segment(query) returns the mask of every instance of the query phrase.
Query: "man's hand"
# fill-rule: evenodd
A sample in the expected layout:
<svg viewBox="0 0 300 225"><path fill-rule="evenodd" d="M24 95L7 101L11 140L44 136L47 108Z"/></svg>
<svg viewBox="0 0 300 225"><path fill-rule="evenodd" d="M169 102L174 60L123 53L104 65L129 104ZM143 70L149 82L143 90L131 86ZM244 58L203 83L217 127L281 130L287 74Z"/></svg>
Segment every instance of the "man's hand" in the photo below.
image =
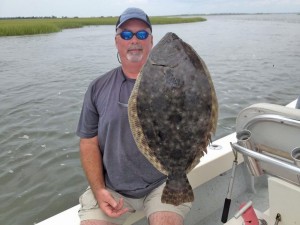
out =
<svg viewBox="0 0 300 225"><path fill-rule="evenodd" d="M110 192L105 189L102 189L97 192L97 199L99 206L103 211L106 214L110 217L111 217L115 218L120 216L129 211L129 209L127 208L123 208L124 204L124 202L123 198L120 198L118 202L114 199Z"/></svg>

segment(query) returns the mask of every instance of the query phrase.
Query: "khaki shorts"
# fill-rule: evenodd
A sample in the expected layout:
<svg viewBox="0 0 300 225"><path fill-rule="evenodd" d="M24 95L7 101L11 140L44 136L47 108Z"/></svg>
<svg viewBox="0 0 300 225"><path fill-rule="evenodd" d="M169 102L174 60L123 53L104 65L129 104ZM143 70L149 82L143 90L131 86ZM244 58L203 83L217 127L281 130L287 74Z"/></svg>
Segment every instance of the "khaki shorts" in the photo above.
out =
<svg viewBox="0 0 300 225"><path fill-rule="evenodd" d="M129 208L129 212L128 212L117 218L112 218L107 216L99 207L90 188L89 188L80 196L79 200L81 207L79 211L79 216L81 221L88 220L100 220L109 222L117 224L121 224L125 223L126 219L136 211L143 211L148 218L152 213L157 212L166 211L170 212L174 212L180 215L184 218L191 208L191 203L185 203L181 205L177 206L161 203L161 197L162 193L165 183L160 186L152 191L150 194L143 198L139 199L128 198L124 197L116 192L109 190L115 199L117 200L122 197L124 200L124 207Z"/></svg>

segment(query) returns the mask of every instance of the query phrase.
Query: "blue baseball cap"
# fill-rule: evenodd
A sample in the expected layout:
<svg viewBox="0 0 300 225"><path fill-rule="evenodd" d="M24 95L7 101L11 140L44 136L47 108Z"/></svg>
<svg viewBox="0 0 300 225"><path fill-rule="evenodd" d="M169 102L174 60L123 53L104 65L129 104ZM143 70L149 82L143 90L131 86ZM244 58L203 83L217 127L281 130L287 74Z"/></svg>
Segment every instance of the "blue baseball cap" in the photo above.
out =
<svg viewBox="0 0 300 225"><path fill-rule="evenodd" d="M148 16L144 11L138 8L133 8L133 7L131 8L127 8L120 16L116 24L116 30L123 24L127 21L131 19L138 19L142 21L148 25L152 33L152 26Z"/></svg>

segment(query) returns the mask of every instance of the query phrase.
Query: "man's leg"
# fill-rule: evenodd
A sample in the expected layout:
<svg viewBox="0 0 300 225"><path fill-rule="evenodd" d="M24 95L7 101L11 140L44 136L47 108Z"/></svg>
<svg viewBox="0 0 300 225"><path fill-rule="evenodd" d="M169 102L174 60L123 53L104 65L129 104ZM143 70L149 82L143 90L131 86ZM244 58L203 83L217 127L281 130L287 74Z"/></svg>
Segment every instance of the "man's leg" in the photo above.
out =
<svg viewBox="0 0 300 225"><path fill-rule="evenodd" d="M158 212L152 213L149 217L149 224L152 225L183 225L183 217L178 214L173 212L169 212L165 211L166 212Z"/></svg>
<svg viewBox="0 0 300 225"><path fill-rule="evenodd" d="M191 203L185 203L178 206L176 206L169 204L161 203L161 198L163 190L165 183L160 186L152 191L145 199L144 204L144 209L150 225L183 225L184 218L191 208Z"/></svg>
<svg viewBox="0 0 300 225"><path fill-rule="evenodd" d="M104 221L96 220L87 220L85 221L81 221L80 225L116 225L116 224Z"/></svg>

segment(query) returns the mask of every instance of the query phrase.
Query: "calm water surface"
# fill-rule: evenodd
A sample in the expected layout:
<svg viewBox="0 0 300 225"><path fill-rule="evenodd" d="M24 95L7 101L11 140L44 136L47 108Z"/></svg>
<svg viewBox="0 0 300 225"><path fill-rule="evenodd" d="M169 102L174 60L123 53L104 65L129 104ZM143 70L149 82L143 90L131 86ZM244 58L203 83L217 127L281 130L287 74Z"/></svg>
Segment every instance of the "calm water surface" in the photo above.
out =
<svg viewBox="0 0 300 225"><path fill-rule="evenodd" d="M91 80L118 65L114 43L114 26L96 26L67 30L58 33L43 35L0 38L0 197L0 224L20 225L26 224L31 225L47 218L78 203L78 197L87 185L79 161L78 138L74 135L81 108L84 93ZM245 107L258 102L266 102L278 104L286 104L295 99L300 93L300 15L238 15L233 16L207 16L207 22L175 25L154 25L155 44L168 31L175 32L184 40L193 46L206 63L212 75L219 101L220 107L218 130L215 138L221 137L234 131L235 119L238 112Z"/></svg>

